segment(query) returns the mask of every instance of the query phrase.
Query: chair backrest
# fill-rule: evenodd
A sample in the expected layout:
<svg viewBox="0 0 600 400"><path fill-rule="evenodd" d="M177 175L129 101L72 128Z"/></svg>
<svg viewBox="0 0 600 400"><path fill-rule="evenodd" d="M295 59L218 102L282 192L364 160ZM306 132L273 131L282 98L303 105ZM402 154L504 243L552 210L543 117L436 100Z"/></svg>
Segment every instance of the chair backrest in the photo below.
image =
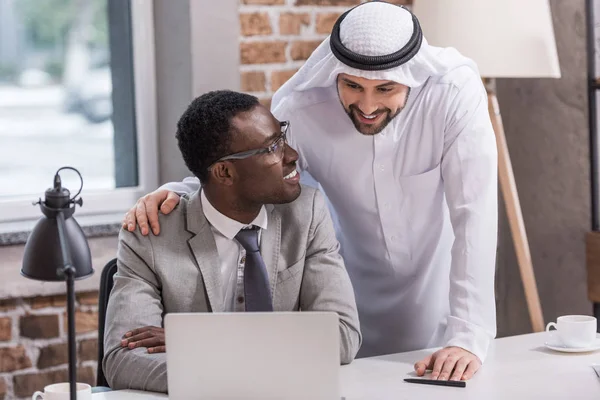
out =
<svg viewBox="0 0 600 400"><path fill-rule="evenodd" d="M104 336L106 312L110 293L113 287L113 277L117 270L117 259L115 258L108 262L102 270L99 292L98 313L99 317L98 326L98 355L97 378L96 386L109 386L103 372L102 364L104 353Z"/></svg>

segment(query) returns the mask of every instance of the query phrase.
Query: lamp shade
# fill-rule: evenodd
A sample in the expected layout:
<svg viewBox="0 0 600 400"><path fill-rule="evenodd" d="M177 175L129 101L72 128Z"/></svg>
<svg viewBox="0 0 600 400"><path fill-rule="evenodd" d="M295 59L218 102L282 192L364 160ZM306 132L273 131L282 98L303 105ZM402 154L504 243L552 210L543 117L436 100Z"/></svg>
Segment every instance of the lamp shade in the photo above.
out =
<svg viewBox="0 0 600 400"><path fill-rule="evenodd" d="M27 278L44 281L65 281L64 268L69 266L69 275L75 279L86 277L93 274L91 255L84 232L73 217L76 204L82 205L82 200L71 199L69 190L62 187L61 180L58 173L63 169L74 169L70 167L62 167L55 175L54 187L46 190L44 200L38 202L43 215L37 223L29 236L24 250L23 265L21 272Z"/></svg>
<svg viewBox="0 0 600 400"><path fill-rule="evenodd" d="M412 10L417 17L422 27L424 36L431 45L442 47L453 47L477 63L482 77L493 78L522 78L545 77L560 78L560 70L555 41L550 8L548 0L414 0Z"/></svg>
<svg viewBox="0 0 600 400"><path fill-rule="evenodd" d="M63 281L66 279L59 272L64 267L65 263L62 256L58 230L58 219L43 216L36 224L27 241L24 252L23 264L21 274L28 278L43 281ZM65 235L72 266L75 270L75 279L89 276L93 274L91 255L84 232L74 218L70 217L65 220Z"/></svg>

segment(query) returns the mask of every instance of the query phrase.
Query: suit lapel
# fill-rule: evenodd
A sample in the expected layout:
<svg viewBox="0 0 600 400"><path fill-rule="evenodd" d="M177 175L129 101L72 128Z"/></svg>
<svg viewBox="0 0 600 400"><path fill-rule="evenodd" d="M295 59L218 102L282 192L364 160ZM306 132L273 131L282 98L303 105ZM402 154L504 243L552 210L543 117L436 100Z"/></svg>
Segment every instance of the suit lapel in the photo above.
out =
<svg viewBox="0 0 600 400"><path fill-rule="evenodd" d="M213 312L223 312L223 293L220 272L220 260L211 228L204 215L202 208L200 196L200 192L196 191L189 199L187 211L187 230L195 235L188 240L188 244L199 268L203 279L206 292L210 303L210 307Z"/></svg>
<svg viewBox="0 0 600 400"><path fill-rule="evenodd" d="M281 230L281 217L273 205L267 205L268 219L268 225L267 229L262 231L261 236L261 254L265 263L268 273L271 292L275 302L274 296L277 280L278 264L278 260L280 252Z"/></svg>

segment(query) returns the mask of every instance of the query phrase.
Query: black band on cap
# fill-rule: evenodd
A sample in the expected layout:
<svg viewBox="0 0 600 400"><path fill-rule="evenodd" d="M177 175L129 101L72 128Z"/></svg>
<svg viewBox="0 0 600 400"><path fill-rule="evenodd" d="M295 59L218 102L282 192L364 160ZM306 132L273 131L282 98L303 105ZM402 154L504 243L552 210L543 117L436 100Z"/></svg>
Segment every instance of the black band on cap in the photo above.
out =
<svg viewBox="0 0 600 400"><path fill-rule="evenodd" d="M353 68L370 71L376 71L389 69L397 67L407 62L415 56L419 50L422 42L423 35L420 25L416 16L403 6L399 6L405 9L411 14L413 21L413 33L409 41L403 48L396 52L387 55L379 56L368 56L359 54L351 51L342 44L340 37L340 29L341 23L349 13L355 8L368 3L364 3L347 11L340 16L334 26L330 38L330 47L332 52L337 59L343 63Z"/></svg>

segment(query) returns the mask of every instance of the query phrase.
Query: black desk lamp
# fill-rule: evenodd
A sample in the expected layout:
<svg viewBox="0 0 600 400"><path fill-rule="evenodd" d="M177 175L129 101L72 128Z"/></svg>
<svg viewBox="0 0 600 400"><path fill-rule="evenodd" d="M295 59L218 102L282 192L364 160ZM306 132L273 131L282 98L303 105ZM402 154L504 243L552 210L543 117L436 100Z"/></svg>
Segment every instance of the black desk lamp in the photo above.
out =
<svg viewBox="0 0 600 400"><path fill-rule="evenodd" d="M70 396L71 400L76 400L76 344L74 311L75 303L74 280L91 276L93 272L90 252L85 235L73 216L76 204L82 206L82 199L75 199L81 192L83 181L80 172L71 167L62 167L56 173L54 179L54 187L46 190L44 201L40 200L33 205L39 204L44 216L39 220L28 238L25 249L21 274L27 278L43 281L66 281L67 291L68 337L69 369ZM71 199L69 190L62 187L59 171L69 169L74 171L79 175L81 182L80 190Z"/></svg>

